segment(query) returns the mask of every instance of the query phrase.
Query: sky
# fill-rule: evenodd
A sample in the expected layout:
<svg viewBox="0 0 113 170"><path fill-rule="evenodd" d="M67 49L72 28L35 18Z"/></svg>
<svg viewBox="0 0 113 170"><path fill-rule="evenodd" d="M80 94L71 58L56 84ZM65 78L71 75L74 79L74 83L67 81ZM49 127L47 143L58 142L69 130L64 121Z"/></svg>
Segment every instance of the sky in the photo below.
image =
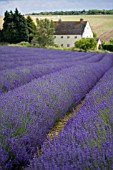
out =
<svg viewBox="0 0 113 170"><path fill-rule="evenodd" d="M5 11L7 10L10 11L10 10L15 11L15 8L17 8L21 14L28 14L37 12L54 11L64 11L79 10L100 9L113 9L113 0L0 0L0 15L2 15L3 16Z"/></svg>

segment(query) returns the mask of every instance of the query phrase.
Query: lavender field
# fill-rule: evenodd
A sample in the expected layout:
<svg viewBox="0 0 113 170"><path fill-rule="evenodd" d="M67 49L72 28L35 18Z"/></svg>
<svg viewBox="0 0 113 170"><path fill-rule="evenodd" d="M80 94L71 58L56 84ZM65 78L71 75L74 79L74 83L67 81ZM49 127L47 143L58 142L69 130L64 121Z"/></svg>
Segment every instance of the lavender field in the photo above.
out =
<svg viewBox="0 0 113 170"><path fill-rule="evenodd" d="M82 170L91 169L113 169L113 152L112 154L113 146L113 54L103 53L92 53L78 52L55 50L20 47L10 47L0 46L0 170L20 170L26 168L33 170L73 170L78 169ZM61 131L58 136L51 140L47 138L48 131L51 131L55 123L69 111L73 111L76 107L84 98L84 101L79 111L72 116L67 122L65 126Z"/></svg>

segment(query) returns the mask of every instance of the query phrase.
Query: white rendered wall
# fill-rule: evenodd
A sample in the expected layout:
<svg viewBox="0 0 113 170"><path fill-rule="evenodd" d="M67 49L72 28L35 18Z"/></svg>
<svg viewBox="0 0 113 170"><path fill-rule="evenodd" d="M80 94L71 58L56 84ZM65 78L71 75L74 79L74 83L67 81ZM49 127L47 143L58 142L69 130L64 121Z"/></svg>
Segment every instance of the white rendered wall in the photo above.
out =
<svg viewBox="0 0 113 170"><path fill-rule="evenodd" d="M86 26L83 33L82 38L93 38L93 33L89 24L89 22L87 22Z"/></svg>
<svg viewBox="0 0 113 170"><path fill-rule="evenodd" d="M75 41L76 41L82 38L82 36L80 35L56 35L54 37L56 38L54 40L55 44L56 44L61 47L61 46L66 47L74 47L74 45Z"/></svg>

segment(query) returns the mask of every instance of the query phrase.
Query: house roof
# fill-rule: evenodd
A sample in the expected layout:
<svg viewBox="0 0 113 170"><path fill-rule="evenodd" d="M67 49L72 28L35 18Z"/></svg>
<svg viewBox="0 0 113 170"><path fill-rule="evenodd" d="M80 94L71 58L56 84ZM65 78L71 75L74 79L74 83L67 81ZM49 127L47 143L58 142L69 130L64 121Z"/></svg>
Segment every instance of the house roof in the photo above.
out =
<svg viewBox="0 0 113 170"><path fill-rule="evenodd" d="M79 20L81 21L63 21L59 20L58 22L55 22L55 35L82 35L85 27L87 23L87 21Z"/></svg>

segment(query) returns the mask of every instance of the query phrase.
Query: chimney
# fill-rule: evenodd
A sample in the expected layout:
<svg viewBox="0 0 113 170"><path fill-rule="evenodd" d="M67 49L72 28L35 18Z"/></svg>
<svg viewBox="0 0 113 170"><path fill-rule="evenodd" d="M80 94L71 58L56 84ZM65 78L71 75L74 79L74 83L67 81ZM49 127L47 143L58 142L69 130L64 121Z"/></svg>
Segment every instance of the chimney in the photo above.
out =
<svg viewBox="0 0 113 170"><path fill-rule="evenodd" d="M85 19L81 18L80 21L81 22Z"/></svg>

